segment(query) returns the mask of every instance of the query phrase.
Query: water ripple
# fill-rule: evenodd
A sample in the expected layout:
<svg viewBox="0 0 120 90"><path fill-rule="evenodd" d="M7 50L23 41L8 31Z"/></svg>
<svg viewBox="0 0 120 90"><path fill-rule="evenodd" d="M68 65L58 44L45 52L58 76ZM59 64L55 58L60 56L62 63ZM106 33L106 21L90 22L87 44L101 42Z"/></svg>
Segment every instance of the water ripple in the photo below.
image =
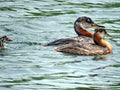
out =
<svg viewBox="0 0 120 90"><path fill-rule="evenodd" d="M0 49L0 90L40 90L38 89L47 90L119 90L120 82L119 84L120 78L119 79L120 73L120 60L119 62L120 54L119 56L120 50L120 32L119 28L120 28L119 24L120 18L119 19L120 13L120 0L111 0L107 1L103 0L91 0L89 1L77 0L22 0L0 0L0 36L6 35L13 39L13 42L9 43L5 43L8 49ZM113 52L112 54L97 56L83 56L67 54L61 53L54 50L55 46L44 47L39 45L39 43L46 43L56 39L62 38L75 37L76 35L73 26L75 19L80 16L87 16L92 18L95 23L101 24L105 26L107 31L111 36L111 38L105 38L105 40L110 42L113 47Z"/></svg>

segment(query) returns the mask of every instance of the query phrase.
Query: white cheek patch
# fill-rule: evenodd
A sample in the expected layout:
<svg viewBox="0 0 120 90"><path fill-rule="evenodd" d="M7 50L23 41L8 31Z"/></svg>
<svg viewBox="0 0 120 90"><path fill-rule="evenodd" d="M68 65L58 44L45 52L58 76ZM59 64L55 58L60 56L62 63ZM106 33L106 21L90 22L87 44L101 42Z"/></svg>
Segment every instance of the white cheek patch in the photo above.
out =
<svg viewBox="0 0 120 90"><path fill-rule="evenodd" d="M102 36L105 37L106 36L105 32L102 32Z"/></svg>
<svg viewBox="0 0 120 90"><path fill-rule="evenodd" d="M76 22L76 25L80 25L80 23L78 22Z"/></svg>
<svg viewBox="0 0 120 90"><path fill-rule="evenodd" d="M105 38L105 33L103 32L99 32L99 33L103 39L104 36Z"/></svg>
<svg viewBox="0 0 120 90"><path fill-rule="evenodd" d="M90 28L92 26L90 24L84 23L80 23L80 26L85 29Z"/></svg>

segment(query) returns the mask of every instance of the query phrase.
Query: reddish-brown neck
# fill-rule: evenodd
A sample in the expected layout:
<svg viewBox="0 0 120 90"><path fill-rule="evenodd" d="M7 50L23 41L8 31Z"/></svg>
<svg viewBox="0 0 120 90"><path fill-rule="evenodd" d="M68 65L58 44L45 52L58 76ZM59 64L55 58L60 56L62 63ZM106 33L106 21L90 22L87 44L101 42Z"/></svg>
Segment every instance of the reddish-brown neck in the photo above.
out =
<svg viewBox="0 0 120 90"><path fill-rule="evenodd" d="M84 35L85 36L92 37L94 35L90 32L89 32L81 27L80 26L80 25L75 24L74 28L76 33L79 35Z"/></svg>
<svg viewBox="0 0 120 90"><path fill-rule="evenodd" d="M105 47L109 48L108 49L107 53L112 53L112 45L108 42L102 39L101 35L99 33L95 33L97 34L94 34L93 39L95 43L95 44Z"/></svg>

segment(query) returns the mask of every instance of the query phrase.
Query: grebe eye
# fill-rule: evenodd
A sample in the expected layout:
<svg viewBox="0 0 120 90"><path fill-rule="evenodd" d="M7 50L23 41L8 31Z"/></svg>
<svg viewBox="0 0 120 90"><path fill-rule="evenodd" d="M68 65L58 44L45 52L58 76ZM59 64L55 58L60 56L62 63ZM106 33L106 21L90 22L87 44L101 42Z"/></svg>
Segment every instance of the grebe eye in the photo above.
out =
<svg viewBox="0 0 120 90"><path fill-rule="evenodd" d="M92 23L92 20L90 19L85 20L89 23Z"/></svg>

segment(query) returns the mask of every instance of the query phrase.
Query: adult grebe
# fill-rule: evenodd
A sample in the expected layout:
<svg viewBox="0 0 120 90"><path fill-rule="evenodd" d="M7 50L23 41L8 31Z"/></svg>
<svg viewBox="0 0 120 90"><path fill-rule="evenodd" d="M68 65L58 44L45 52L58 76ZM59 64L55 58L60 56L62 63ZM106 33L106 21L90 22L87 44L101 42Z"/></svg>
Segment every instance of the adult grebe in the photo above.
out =
<svg viewBox="0 0 120 90"><path fill-rule="evenodd" d="M1 38L0 36L0 49L8 48L4 45L4 42L9 42L13 40L11 39L6 36L2 36Z"/></svg>
<svg viewBox="0 0 120 90"><path fill-rule="evenodd" d="M103 36L108 36L107 31L106 33L105 29L95 29L95 31L93 37L93 41L95 42L91 43L89 43L85 42L87 43L83 42L76 42L63 45L62 45L54 50L56 50L56 51L60 52L64 52L73 54L82 55L102 55L112 53L112 47L110 43L104 40L103 41Z"/></svg>
<svg viewBox="0 0 120 90"><path fill-rule="evenodd" d="M91 38L93 35L94 34L86 30L88 28L93 28L91 27L99 28L103 28L104 26L97 25L97 24L93 22L91 18L84 16L82 17L77 18L77 19L74 23L74 29L78 36L76 37L70 38L60 39L50 42L46 44L40 44L44 46L60 45L67 44L72 42L81 41L89 41L87 40L91 41L93 39Z"/></svg>

